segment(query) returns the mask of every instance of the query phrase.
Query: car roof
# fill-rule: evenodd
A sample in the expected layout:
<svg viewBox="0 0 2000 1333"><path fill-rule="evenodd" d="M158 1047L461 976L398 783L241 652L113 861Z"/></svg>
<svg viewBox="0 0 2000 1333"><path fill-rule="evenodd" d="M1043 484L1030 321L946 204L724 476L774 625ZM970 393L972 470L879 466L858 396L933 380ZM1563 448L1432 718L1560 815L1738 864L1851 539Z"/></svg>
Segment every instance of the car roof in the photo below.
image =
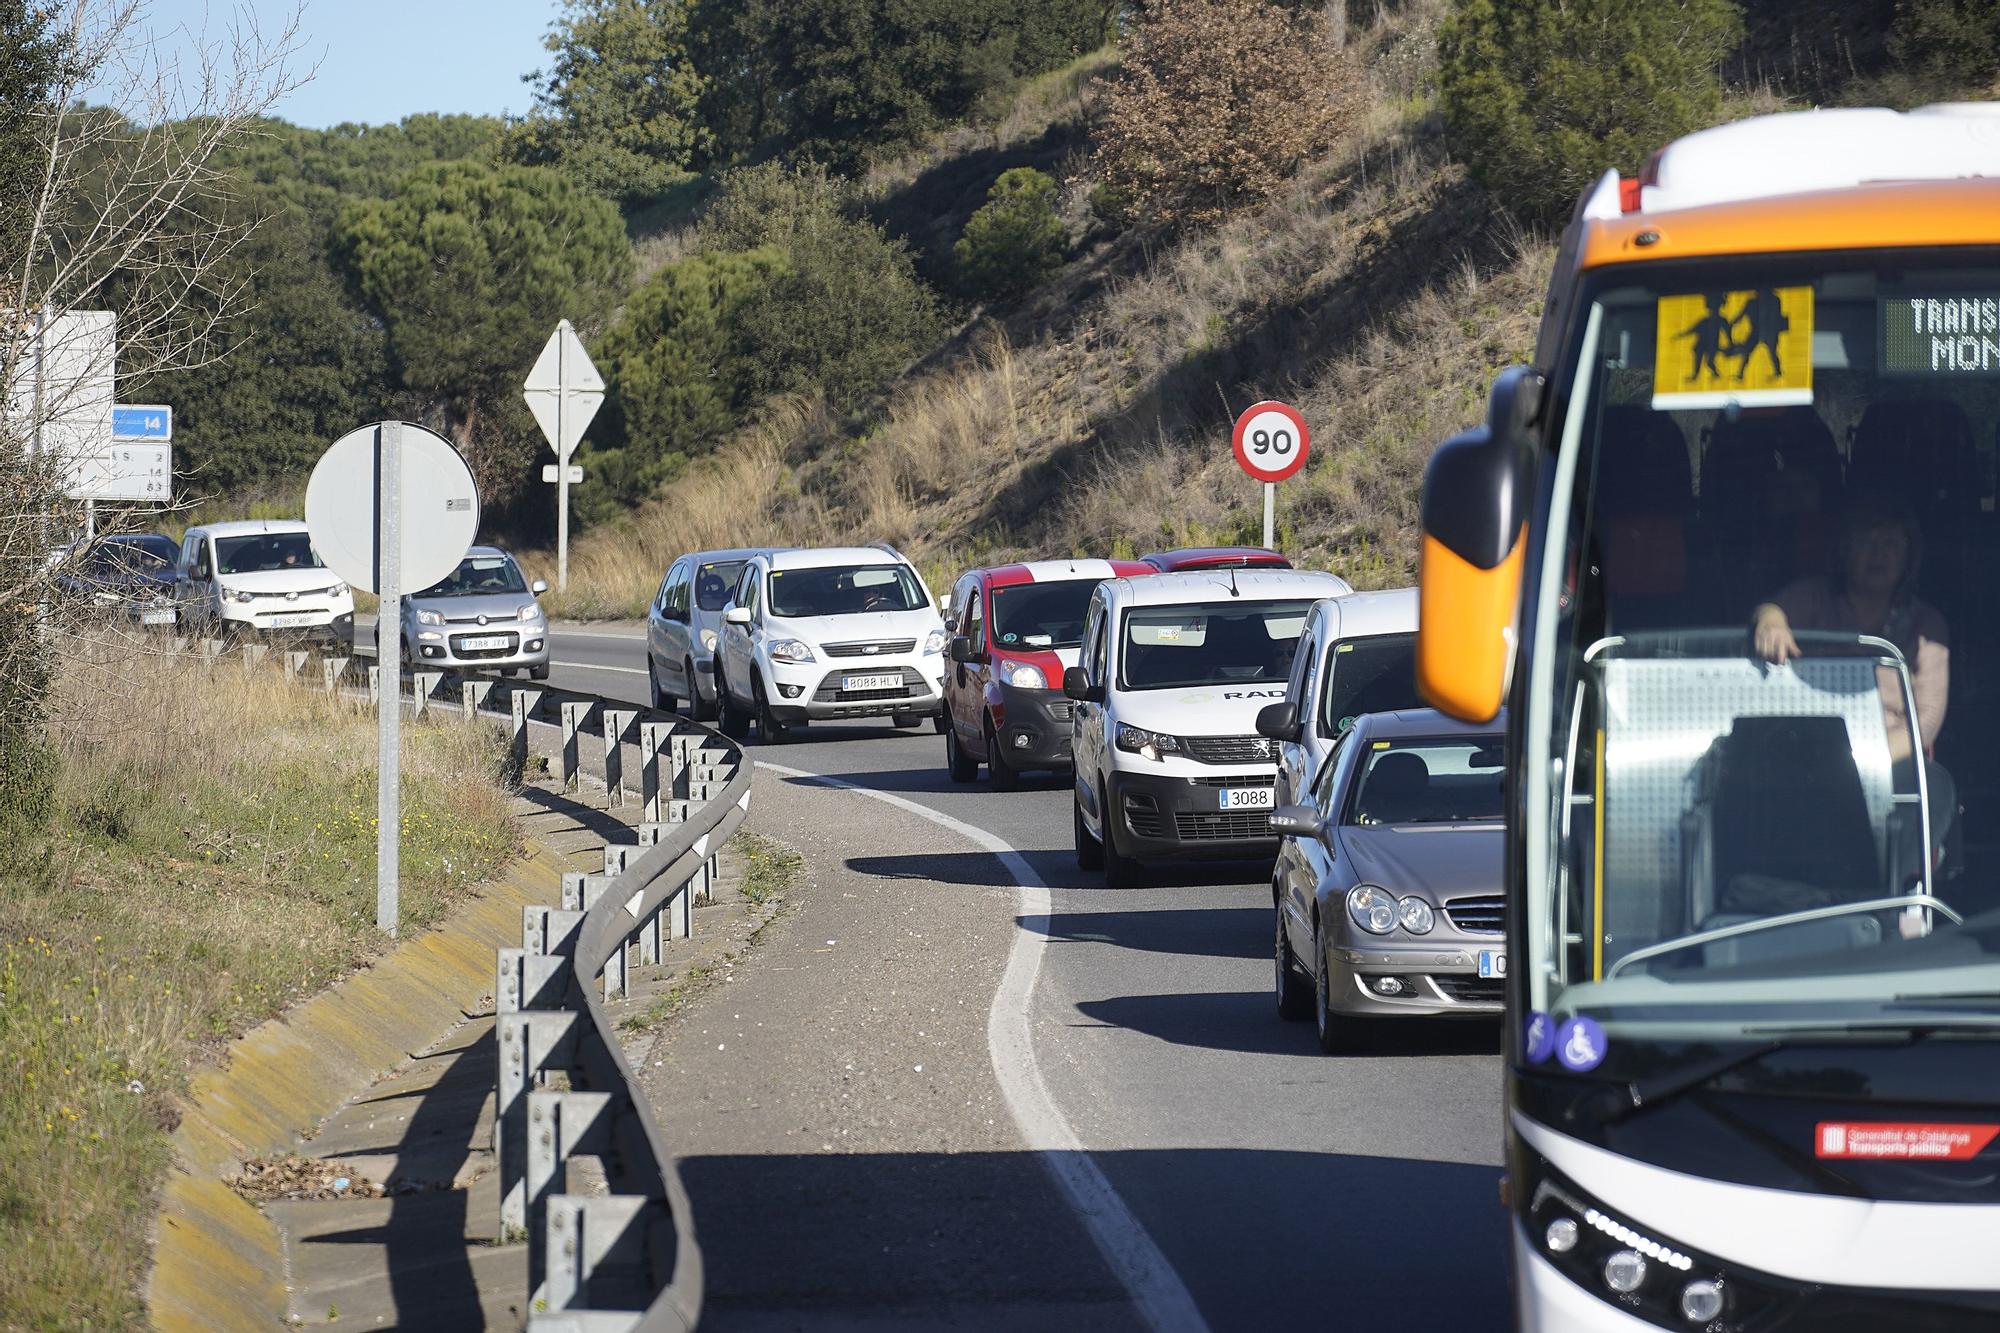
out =
<svg viewBox="0 0 2000 1333"><path fill-rule="evenodd" d="M677 557L675 563L680 559L688 559L696 565L732 560L739 561L746 561L757 556L770 554L786 548L758 547L754 548L734 548L689 552Z"/></svg>
<svg viewBox="0 0 2000 1333"><path fill-rule="evenodd" d="M1155 572L1154 567L1138 561L1091 558L1021 562L970 571L983 577L988 586L995 588L1042 582L1100 581L1120 577L1152 576Z"/></svg>
<svg viewBox="0 0 2000 1333"><path fill-rule="evenodd" d="M1406 588L1355 593L1328 599L1327 617L1337 630L1336 638L1343 639L1383 634L1416 632L1419 622L1419 604L1417 588Z"/></svg>
<svg viewBox="0 0 2000 1333"><path fill-rule="evenodd" d="M1350 590L1345 581L1329 573L1287 569L1251 568L1160 573L1108 582L1114 598L1123 606L1175 605L1196 602L1225 602L1237 597L1257 601L1304 598L1317 599L1345 594Z"/></svg>
<svg viewBox="0 0 2000 1333"><path fill-rule="evenodd" d="M776 570L907 563L899 554L877 547L827 547L823 548L792 548L768 552L771 568Z"/></svg>
<svg viewBox="0 0 2000 1333"><path fill-rule="evenodd" d="M276 534L307 532L307 524L300 520L235 520L198 525L188 531L200 532L216 538L249 535Z"/></svg>
<svg viewBox="0 0 2000 1333"><path fill-rule="evenodd" d="M1361 715L1355 722L1355 730L1367 739L1388 740L1418 737L1459 737L1498 738L1504 736L1506 728L1506 712L1504 708L1491 722L1480 724L1460 722L1435 709L1421 708Z"/></svg>
<svg viewBox="0 0 2000 1333"><path fill-rule="evenodd" d="M1246 546L1210 546L1181 548L1146 554L1141 560L1158 568L1195 565L1202 562L1217 563L1255 561L1266 567L1291 567L1289 559L1270 548Z"/></svg>

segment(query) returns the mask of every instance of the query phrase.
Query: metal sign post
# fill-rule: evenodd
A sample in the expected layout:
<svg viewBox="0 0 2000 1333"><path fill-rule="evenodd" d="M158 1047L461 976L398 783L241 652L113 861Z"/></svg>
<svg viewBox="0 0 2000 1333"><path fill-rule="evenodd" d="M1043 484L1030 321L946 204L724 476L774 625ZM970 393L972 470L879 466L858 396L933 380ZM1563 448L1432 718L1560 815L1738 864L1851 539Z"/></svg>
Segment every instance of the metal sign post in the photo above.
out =
<svg viewBox="0 0 2000 1333"><path fill-rule="evenodd" d="M379 597L377 644L383 687L378 693L377 925L386 935L396 936L399 919L400 862L400 747L401 687L390 687L392 664L383 659L381 626L401 624L401 422L389 421L378 425L375 478L376 516L376 584Z"/></svg>
<svg viewBox="0 0 2000 1333"><path fill-rule="evenodd" d="M570 485L581 480L581 470L568 467L569 459L604 399L604 383L569 321L564 318L547 341L524 385L524 398L559 460L553 478L545 471L545 480L553 480L558 488L558 588L567 588L568 494Z"/></svg>
<svg viewBox="0 0 2000 1333"><path fill-rule="evenodd" d="M1232 434L1232 451L1243 472L1263 483L1263 546L1275 548L1275 483L1288 479L1304 466L1310 449L1310 432L1301 414L1285 403L1268 400L1254 404L1238 416Z"/></svg>
<svg viewBox="0 0 2000 1333"><path fill-rule="evenodd" d="M307 485L306 517L313 544L328 567L355 588L377 592L380 600L376 632L380 687L378 693L377 926L388 935L398 933L400 885L400 763L402 600L405 587L428 588L456 569L478 531L479 505L475 482L463 459L445 438L412 423L384 421L347 433L322 455Z"/></svg>

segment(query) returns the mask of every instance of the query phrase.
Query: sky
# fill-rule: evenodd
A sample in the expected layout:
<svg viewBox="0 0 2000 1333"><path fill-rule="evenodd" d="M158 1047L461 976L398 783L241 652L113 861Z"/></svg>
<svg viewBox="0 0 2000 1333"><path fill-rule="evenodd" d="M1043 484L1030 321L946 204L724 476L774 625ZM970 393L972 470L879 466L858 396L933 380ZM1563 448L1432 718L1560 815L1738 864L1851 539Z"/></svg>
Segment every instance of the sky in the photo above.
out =
<svg viewBox="0 0 2000 1333"><path fill-rule="evenodd" d="M310 81L283 97L272 114L305 127L322 128L346 122L385 124L419 112L521 114L529 108L532 93L521 76L545 67L549 56L540 43L558 10L557 0L148 0L142 24L161 45L161 54L178 53L185 71L202 32L210 43L224 39L237 16L248 13L267 36L280 30L295 8L303 8L298 55L289 64L296 76L317 67Z"/></svg>

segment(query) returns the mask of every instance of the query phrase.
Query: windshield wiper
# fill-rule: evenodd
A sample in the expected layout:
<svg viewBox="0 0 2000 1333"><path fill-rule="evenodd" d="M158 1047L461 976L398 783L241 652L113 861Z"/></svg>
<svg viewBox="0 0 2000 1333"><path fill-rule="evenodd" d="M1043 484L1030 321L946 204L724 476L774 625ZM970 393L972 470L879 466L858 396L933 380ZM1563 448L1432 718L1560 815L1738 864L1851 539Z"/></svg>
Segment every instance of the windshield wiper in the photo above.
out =
<svg viewBox="0 0 2000 1333"><path fill-rule="evenodd" d="M1711 1082L1722 1074L1751 1063L1786 1047L1790 1043L1779 1040L1770 1040L1745 1050L1730 1051L1704 1061L1694 1062L1649 1078L1631 1080L1624 1084L1600 1090L1594 1100L1593 1108L1598 1118L1607 1123L1616 1123L1636 1113L1670 1101Z"/></svg>

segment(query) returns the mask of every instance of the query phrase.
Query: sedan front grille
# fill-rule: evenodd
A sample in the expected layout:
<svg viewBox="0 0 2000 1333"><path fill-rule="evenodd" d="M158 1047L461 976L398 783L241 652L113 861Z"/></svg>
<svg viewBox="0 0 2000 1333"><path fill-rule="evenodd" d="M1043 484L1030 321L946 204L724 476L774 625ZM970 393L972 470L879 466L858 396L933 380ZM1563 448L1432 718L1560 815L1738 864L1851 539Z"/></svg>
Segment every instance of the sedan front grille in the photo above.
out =
<svg viewBox="0 0 2000 1333"><path fill-rule="evenodd" d="M1444 905L1445 914L1453 927L1465 933L1498 935L1504 932L1504 896L1496 894L1461 897L1447 900Z"/></svg>
<svg viewBox="0 0 2000 1333"><path fill-rule="evenodd" d="M830 658L847 658L869 656L887 656L911 653L916 645L914 639L834 643L821 645L825 655Z"/></svg>
<svg viewBox="0 0 2000 1333"><path fill-rule="evenodd" d="M1433 975L1433 980L1446 997L1459 1003L1499 1003L1504 1001L1505 980L1455 974Z"/></svg>
<svg viewBox="0 0 2000 1333"><path fill-rule="evenodd" d="M1269 811L1194 812L1178 811L1174 815L1177 837L1184 842L1259 840L1276 837L1270 826Z"/></svg>
<svg viewBox="0 0 2000 1333"><path fill-rule="evenodd" d="M1239 736L1194 736L1181 738L1185 753L1196 762L1214 765L1276 761L1277 753L1276 743L1257 735Z"/></svg>

